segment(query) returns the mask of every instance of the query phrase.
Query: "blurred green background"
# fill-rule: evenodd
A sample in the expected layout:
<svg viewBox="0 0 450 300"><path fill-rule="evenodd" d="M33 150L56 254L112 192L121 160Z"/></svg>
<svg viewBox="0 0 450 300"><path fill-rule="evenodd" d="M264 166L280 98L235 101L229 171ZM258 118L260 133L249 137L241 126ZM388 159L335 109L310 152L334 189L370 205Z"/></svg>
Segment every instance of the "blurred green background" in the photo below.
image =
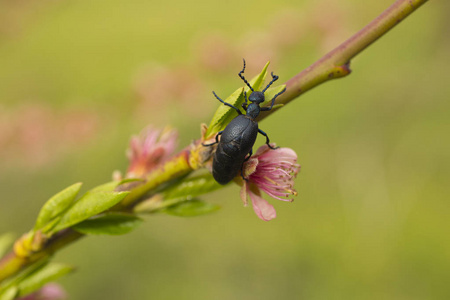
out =
<svg viewBox="0 0 450 300"><path fill-rule="evenodd" d="M60 280L73 299L450 299L449 183L450 173L449 31L450 3L430 1L352 61L353 74L345 79L334 80L307 93L261 123L261 127L279 145L296 149L302 169L295 183L299 194L294 203L272 201L279 217L268 223L258 220L251 207L243 208L238 186L231 185L202 199L222 205L220 212L198 218L180 218L164 215L150 216L138 230L123 237L92 237L84 239L58 253L56 260L78 266L77 272ZM284 81L295 75L369 22L391 4L394 0L212 1L76 1L0 1L0 232L23 233L31 227L41 205L54 193L75 182L82 181L86 189L110 180L113 170L126 170L127 162L124 154L130 137L148 124L160 127L170 125L180 130L180 148L200 136L199 123L208 123L218 103L211 94L212 89L224 98L242 84L237 74L245 57L248 63L247 76L252 77L270 60L270 68Z"/></svg>

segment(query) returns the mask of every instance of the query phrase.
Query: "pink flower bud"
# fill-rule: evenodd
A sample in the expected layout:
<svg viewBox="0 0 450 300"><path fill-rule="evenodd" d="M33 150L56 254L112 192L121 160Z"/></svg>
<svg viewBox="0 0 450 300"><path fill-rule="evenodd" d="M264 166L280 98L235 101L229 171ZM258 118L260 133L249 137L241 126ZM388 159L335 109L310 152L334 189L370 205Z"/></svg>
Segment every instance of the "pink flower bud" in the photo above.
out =
<svg viewBox="0 0 450 300"><path fill-rule="evenodd" d="M147 127L141 132L139 136L132 136L130 143L130 147L127 152L127 156L130 162L126 177L130 178L143 177L151 170L171 157L173 153L177 143L178 134L176 130L166 128L163 130L155 129L151 127Z"/></svg>

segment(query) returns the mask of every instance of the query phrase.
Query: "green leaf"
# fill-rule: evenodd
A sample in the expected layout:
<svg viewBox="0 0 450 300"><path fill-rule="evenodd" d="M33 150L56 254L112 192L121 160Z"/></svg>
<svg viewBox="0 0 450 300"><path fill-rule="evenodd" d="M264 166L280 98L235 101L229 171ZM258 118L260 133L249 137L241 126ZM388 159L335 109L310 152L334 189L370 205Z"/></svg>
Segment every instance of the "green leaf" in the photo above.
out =
<svg viewBox="0 0 450 300"><path fill-rule="evenodd" d="M236 117L236 113L235 110L228 106L221 104L215 113L211 121L207 131L206 136L208 138L217 132L223 130L230 121ZM242 104L244 101L244 90L247 94L247 98L250 94L250 89L246 84L243 89L241 88L237 89L233 94L228 97L225 101L240 109ZM253 90L257 91L261 89L264 83L267 73L267 69L270 62L267 62L260 74L259 74L251 80L249 82L253 89Z"/></svg>
<svg viewBox="0 0 450 300"><path fill-rule="evenodd" d="M124 178L126 179L122 179L119 183L118 185L121 185L127 183L133 182L137 182L142 181L140 182L145 182L145 180L141 178Z"/></svg>
<svg viewBox="0 0 450 300"><path fill-rule="evenodd" d="M113 192L118 186L126 183L140 181L144 181L143 179L139 178L126 178L119 181L112 181L98 186L90 190L90 192Z"/></svg>
<svg viewBox="0 0 450 300"><path fill-rule="evenodd" d="M284 84L282 85L281 85L269 88L264 94L265 96L265 101L260 105L263 106L270 105L272 100L275 95L283 91L286 87L286 85ZM280 105L279 103L278 106Z"/></svg>
<svg viewBox="0 0 450 300"><path fill-rule="evenodd" d="M0 236L0 258L8 251L14 241L15 236L11 233L6 233Z"/></svg>
<svg viewBox="0 0 450 300"><path fill-rule="evenodd" d="M201 195L224 187L216 182L210 173L205 173L194 177L186 178L176 184L173 185L164 190L161 194L158 194L138 204L134 209L134 213L153 213L189 200Z"/></svg>
<svg viewBox="0 0 450 300"><path fill-rule="evenodd" d="M16 275L5 280L0 283L0 293L4 292L13 287L17 287L19 284L21 282L32 274L36 272L41 269L48 264L49 260L48 256L42 260L36 262L27 267L23 270L19 271Z"/></svg>
<svg viewBox="0 0 450 300"><path fill-rule="evenodd" d="M42 228L56 217L63 213L71 204L76 197L81 188L82 183L76 183L63 190L52 197L47 201L41 209L34 227L34 230L38 230Z"/></svg>
<svg viewBox="0 0 450 300"><path fill-rule="evenodd" d="M208 173L185 179L179 183L168 188L163 192L163 199L171 199L183 197L186 197L186 200L190 199L197 196L219 189L223 186L216 182L210 173Z"/></svg>
<svg viewBox="0 0 450 300"><path fill-rule="evenodd" d="M98 186L90 190L90 192L110 192L114 191L115 188L119 185L120 181L112 181Z"/></svg>
<svg viewBox="0 0 450 300"><path fill-rule="evenodd" d="M254 91L258 91L262 89L267 73L267 69L270 63L268 61L260 73L249 82L252 87ZM248 94L250 90L247 86L246 88L247 96L249 96L249 94Z"/></svg>
<svg viewBox="0 0 450 300"><path fill-rule="evenodd" d="M75 225L73 228L77 231L84 234L98 234L119 235L128 233L134 229L142 223L142 219L130 214L120 213L109 213L89 219Z"/></svg>
<svg viewBox="0 0 450 300"><path fill-rule="evenodd" d="M61 220L61 216L59 216L55 218L43 227L41 230L43 233L48 234L49 237L50 235L50 233L56 232L52 230L60 221Z"/></svg>
<svg viewBox="0 0 450 300"><path fill-rule="evenodd" d="M13 286L7 289L7 290L0 294L0 300L12 300L16 298L18 292L18 288L15 286Z"/></svg>
<svg viewBox="0 0 450 300"><path fill-rule="evenodd" d="M51 232L55 232L69 227L79 223L93 216L103 212L115 205L125 198L130 192L88 192L70 207L61 218L60 222L56 226Z"/></svg>
<svg viewBox="0 0 450 300"><path fill-rule="evenodd" d="M204 202L197 199L186 201L170 207L166 208L164 212L171 215L185 217L190 217L197 216L213 212L219 210L220 206L213 204Z"/></svg>
<svg viewBox="0 0 450 300"><path fill-rule="evenodd" d="M56 263L52 263L47 265L42 268L35 271L25 278L18 284L19 292L18 296L21 297L31 293L38 290L46 284L74 270L74 268L70 266Z"/></svg>
<svg viewBox="0 0 450 300"><path fill-rule="evenodd" d="M206 138L215 133L222 130L236 115L236 111L227 105L221 104L216 111L211 121L206 134ZM224 101L231 104L236 107L240 108L244 100L244 93L243 95L244 88L239 88L228 97Z"/></svg>

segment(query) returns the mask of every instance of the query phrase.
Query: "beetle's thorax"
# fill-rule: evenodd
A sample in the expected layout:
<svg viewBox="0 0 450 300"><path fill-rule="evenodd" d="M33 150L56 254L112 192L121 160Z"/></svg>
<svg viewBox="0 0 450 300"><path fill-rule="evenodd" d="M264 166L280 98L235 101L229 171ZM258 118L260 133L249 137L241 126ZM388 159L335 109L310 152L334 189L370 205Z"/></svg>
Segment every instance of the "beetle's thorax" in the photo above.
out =
<svg viewBox="0 0 450 300"><path fill-rule="evenodd" d="M260 108L259 104L254 103L250 103L247 108L246 115L250 117L251 119L255 119L260 113Z"/></svg>

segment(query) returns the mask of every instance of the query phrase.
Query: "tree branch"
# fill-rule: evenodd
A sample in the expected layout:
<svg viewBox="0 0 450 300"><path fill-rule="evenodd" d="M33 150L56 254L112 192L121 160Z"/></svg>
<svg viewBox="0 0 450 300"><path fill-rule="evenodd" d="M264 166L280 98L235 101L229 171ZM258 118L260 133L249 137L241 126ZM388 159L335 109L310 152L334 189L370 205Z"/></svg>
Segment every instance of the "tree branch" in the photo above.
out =
<svg viewBox="0 0 450 300"><path fill-rule="evenodd" d="M366 26L354 35L310 66L286 82L286 92L279 96L276 100L276 104L286 104L293 100L307 91L329 80L346 76L351 73L350 64L351 59L353 58L403 20L428 0L398 0ZM261 120L282 107L279 107L270 111L261 113L258 120Z"/></svg>

